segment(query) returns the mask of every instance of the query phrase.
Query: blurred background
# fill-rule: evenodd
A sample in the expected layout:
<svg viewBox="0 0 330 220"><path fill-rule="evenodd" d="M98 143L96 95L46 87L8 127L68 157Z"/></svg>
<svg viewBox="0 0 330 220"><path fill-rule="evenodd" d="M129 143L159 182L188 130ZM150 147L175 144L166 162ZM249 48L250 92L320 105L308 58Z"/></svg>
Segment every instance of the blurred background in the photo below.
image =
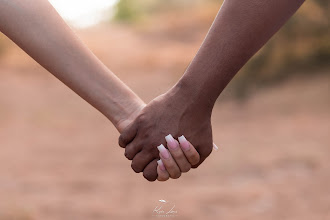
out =
<svg viewBox="0 0 330 220"><path fill-rule="evenodd" d="M289 21L248 63L234 79L218 100L212 117L214 141L219 147L200 168L193 170L174 181L150 183L144 180L141 174L135 174L117 144L118 133L109 121L42 68L19 48L0 33L0 220L31 220L48 219L52 220L91 219L151 219L158 218L153 210L163 204L164 210L175 205L176 216L168 217L176 219L300 219L330 219L330 140L329 136L330 114L329 88L330 78L330 9L328 0L308 0ZM93 52L146 102L168 90L180 77L200 46L222 2L213 0L171 0L165 1L135 0L52 0L51 2Z"/></svg>

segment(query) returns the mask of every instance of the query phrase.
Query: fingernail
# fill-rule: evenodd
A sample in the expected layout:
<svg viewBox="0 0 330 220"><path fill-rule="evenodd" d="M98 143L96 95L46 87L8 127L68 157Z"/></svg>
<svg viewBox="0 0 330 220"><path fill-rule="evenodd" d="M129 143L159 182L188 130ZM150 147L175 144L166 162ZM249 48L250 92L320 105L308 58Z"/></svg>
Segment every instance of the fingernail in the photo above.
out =
<svg viewBox="0 0 330 220"><path fill-rule="evenodd" d="M157 147L161 155L164 159L169 159L170 156L168 151L164 146L162 143L161 145L160 145Z"/></svg>
<svg viewBox="0 0 330 220"><path fill-rule="evenodd" d="M167 170L166 169L162 161L163 160L158 160L157 163L159 166L159 168L163 171Z"/></svg>
<svg viewBox="0 0 330 220"><path fill-rule="evenodd" d="M169 135L168 135L165 137L167 144L168 147L174 150L174 148L175 150L178 146L173 137L170 133Z"/></svg>
<svg viewBox="0 0 330 220"><path fill-rule="evenodd" d="M218 146L214 143L213 142L213 147L215 151L219 150Z"/></svg>
<svg viewBox="0 0 330 220"><path fill-rule="evenodd" d="M183 150L189 150L190 149L190 145L184 136L185 135L183 135L178 138L178 139Z"/></svg>

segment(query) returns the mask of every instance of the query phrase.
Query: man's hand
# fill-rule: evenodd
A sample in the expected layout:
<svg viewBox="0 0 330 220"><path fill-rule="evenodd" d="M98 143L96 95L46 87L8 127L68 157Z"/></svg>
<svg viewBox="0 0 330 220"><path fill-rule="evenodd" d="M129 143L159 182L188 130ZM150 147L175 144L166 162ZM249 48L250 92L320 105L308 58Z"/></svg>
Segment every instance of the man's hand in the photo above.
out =
<svg viewBox="0 0 330 220"><path fill-rule="evenodd" d="M167 134L172 134L175 139L184 134L187 139L194 145L200 155L200 162L192 167L197 167L208 157L212 150L213 144L211 122L211 113L212 109L206 106L201 106L200 103L196 102L189 97L178 92L174 88L167 93L156 98L147 105L140 113L137 117L122 133L119 139L119 145L125 149L125 156L132 161L131 165L133 170L138 173L143 171L144 177L150 181L155 181L157 178L157 161L159 158L159 152L157 148L160 144L166 145L164 138ZM174 176L171 178L177 178L180 176Z"/></svg>

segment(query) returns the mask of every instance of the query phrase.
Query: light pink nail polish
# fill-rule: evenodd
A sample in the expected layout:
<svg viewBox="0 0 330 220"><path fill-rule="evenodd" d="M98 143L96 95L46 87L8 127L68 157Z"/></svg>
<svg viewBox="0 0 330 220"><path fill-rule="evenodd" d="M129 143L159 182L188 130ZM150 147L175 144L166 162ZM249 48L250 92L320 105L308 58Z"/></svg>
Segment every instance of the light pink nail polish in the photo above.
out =
<svg viewBox="0 0 330 220"><path fill-rule="evenodd" d="M184 136L185 135L183 135L178 138L178 139L180 143L182 149L185 150L189 150L190 149L190 145Z"/></svg>
<svg viewBox="0 0 330 220"><path fill-rule="evenodd" d="M213 148L216 152L217 150L218 152L219 148L214 142L213 144Z"/></svg>
<svg viewBox="0 0 330 220"><path fill-rule="evenodd" d="M161 145L160 145L157 147L159 151L161 156L165 159L169 159L170 156L168 151L164 146L162 143Z"/></svg>
<svg viewBox="0 0 330 220"><path fill-rule="evenodd" d="M167 145L169 148L174 150L178 148L178 146L176 142L171 134L170 134L166 136L165 139L167 143Z"/></svg>
<svg viewBox="0 0 330 220"><path fill-rule="evenodd" d="M157 162L159 166L159 168L163 171L167 170L166 169L162 161L163 160L158 160Z"/></svg>

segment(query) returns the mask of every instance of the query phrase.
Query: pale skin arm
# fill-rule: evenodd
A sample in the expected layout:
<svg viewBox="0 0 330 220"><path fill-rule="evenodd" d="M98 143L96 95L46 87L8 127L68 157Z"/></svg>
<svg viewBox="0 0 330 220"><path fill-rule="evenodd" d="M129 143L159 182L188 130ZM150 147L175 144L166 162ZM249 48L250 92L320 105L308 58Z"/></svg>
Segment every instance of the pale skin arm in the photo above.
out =
<svg viewBox="0 0 330 220"><path fill-rule="evenodd" d="M96 57L82 42L71 29L63 20L47 0L30 0L28 5L26 1L14 0L0 0L0 31L6 35L25 51L41 65L102 113L109 119L120 132L129 124L133 121L138 114L146 104L135 94L106 67ZM182 159L177 162L182 167L186 167L186 172L191 168L190 161L196 160L199 156L196 150L192 149L186 155L186 160L183 153L179 148L172 152ZM180 169L174 166L168 166L168 164L177 164L171 156L171 159L165 160L165 164L170 173ZM161 181L167 180L166 176L167 170L161 170L159 175Z"/></svg>
<svg viewBox="0 0 330 220"><path fill-rule="evenodd" d="M27 1L17 0L0 0L0 31L6 35L41 65L75 92L107 117L120 132L130 123L144 106L144 102L135 94L101 62L95 56L82 42L60 16L47 0L31 0Z"/></svg>

